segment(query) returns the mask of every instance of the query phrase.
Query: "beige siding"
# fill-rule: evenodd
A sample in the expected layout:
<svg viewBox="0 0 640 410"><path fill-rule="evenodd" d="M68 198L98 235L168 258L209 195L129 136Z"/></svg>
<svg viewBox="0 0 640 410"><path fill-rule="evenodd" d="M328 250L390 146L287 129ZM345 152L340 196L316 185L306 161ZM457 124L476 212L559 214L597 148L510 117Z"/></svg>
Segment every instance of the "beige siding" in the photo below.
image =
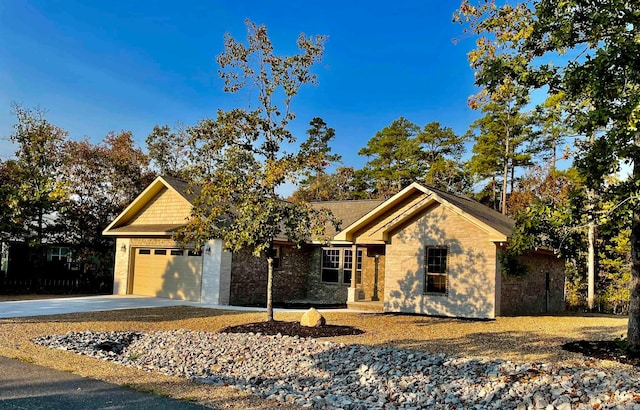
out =
<svg viewBox="0 0 640 410"><path fill-rule="evenodd" d="M494 318L496 313L496 245L490 241L487 233L457 214L440 205L433 207L423 215L391 233L390 240L386 252L386 265L384 295L385 311L447 316L481 318ZM429 245L435 246L445 245L449 247L448 269L448 293L444 295L424 294L425 267L424 269L425 249Z"/></svg>
<svg viewBox="0 0 640 410"><path fill-rule="evenodd" d="M131 225L166 224L184 224L190 215L191 207L188 201L175 191L164 188L156 195L157 196L146 205L141 210L130 222Z"/></svg>
<svg viewBox="0 0 640 410"><path fill-rule="evenodd" d="M384 236L385 232L393 225L405 218L407 213L410 213L418 207L422 206L429 200L427 195L418 192L417 194L409 198L392 209L389 213L378 218L372 223L368 225L363 229L354 235L357 244L363 244L380 243L386 239Z"/></svg>

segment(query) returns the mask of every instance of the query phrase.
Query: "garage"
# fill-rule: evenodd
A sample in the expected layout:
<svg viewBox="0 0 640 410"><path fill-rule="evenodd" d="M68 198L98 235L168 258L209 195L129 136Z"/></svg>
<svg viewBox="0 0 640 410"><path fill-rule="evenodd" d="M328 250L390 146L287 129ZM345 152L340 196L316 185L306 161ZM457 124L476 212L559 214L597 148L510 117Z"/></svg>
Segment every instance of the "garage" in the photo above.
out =
<svg viewBox="0 0 640 410"><path fill-rule="evenodd" d="M203 260L201 253L189 250L170 248L141 248L133 248L134 259L132 281L132 294L193 301L200 301L201 295L202 268Z"/></svg>

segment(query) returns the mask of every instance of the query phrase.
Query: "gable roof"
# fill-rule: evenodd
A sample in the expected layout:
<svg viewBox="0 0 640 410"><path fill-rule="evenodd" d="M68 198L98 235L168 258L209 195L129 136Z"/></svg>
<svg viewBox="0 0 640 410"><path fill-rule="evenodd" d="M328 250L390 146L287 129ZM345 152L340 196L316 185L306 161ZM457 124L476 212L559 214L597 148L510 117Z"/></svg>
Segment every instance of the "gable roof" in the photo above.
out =
<svg viewBox="0 0 640 410"><path fill-rule="evenodd" d="M147 224L134 226L127 224L164 189L172 191L178 194L184 201L186 207L191 208L191 202L195 195L189 193L187 182L176 178L165 176L159 176L123 210L103 232L103 235L114 236L126 234L149 235L170 235L178 228L183 225L175 224Z"/></svg>
<svg viewBox="0 0 640 410"><path fill-rule="evenodd" d="M498 242L507 241L515 224L514 220L502 214L471 199L455 195L416 183L413 183L395 195L380 204L337 234L334 238L337 241L353 241L354 234L390 212L398 206L417 193L425 193L426 197L407 208L405 213L390 221L383 227L385 232L389 231L411 217L435 203L441 204L489 233L491 240Z"/></svg>
<svg viewBox="0 0 640 410"><path fill-rule="evenodd" d="M349 200L327 201L318 201L310 202L311 207L315 209L326 209L331 211L336 220L340 223L339 229L344 229L352 224L361 217L369 212L377 206L381 204L383 200L377 199L375 200ZM325 235L332 238L338 233L332 223L327 225L325 228Z"/></svg>

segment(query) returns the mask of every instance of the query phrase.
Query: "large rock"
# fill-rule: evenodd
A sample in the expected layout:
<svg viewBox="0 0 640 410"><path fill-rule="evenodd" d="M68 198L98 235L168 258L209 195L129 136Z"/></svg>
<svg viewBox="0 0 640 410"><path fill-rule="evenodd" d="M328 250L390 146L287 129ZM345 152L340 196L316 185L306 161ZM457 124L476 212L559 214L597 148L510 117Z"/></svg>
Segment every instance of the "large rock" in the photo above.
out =
<svg viewBox="0 0 640 410"><path fill-rule="evenodd" d="M311 308L306 312L304 313L301 319L300 324L307 327L320 327L326 325L326 320L315 308Z"/></svg>

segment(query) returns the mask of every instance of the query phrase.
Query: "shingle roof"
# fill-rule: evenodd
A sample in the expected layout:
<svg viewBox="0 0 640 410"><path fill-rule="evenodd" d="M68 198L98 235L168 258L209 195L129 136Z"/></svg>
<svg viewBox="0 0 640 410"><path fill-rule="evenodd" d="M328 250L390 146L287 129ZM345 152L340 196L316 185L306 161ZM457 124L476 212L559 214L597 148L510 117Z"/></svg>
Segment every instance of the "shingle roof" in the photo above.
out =
<svg viewBox="0 0 640 410"><path fill-rule="evenodd" d="M324 201L310 202L310 205L315 209L326 209L331 211L336 219L336 220L340 222L339 231L350 225L382 203L384 200L343 200L341 201ZM337 232L334 226L331 225L326 227L326 236L333 238Z"/></svg>
<svg viewBox="0 0 640 410"><path fill-rule="evenodd" d="M467 213L496 230L505 235L510 236L516 221L472 199L452 194L428 186L424 186L429 190L433 192L454 206Z"/></svg>
<svg viewBox="0 0 640 410"><path fill-rule="evenodd" d="M186 199L192 203L195 198L197 197L197 193L193 192L193 188L190 188L189 182L175 177L169 176L162 176L162 179L166 182Z"/></svg>

